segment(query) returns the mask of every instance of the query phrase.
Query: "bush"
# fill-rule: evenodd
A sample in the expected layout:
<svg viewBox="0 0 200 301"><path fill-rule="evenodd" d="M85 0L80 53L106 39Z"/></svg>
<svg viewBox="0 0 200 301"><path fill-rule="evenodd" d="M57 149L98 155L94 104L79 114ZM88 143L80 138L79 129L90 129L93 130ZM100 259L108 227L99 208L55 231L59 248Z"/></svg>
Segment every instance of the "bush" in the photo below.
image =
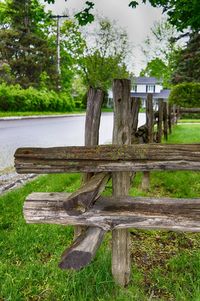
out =
<svg viewBox="0 0 200 301"><path fill-rule="evenodd" d="M57 93L54 91L38 90L34 88L30 87L27 89L23 89L18 85L7 85L4 83L0 85L0 110L3 111L36 111L40 112L45 111L70 112L75 109L75 105L73 99L67 92Z"/></svg>
<svg viewBox="0 0 200 301"><path fill-rule="evenodd" d="M189 83L182 83L177 85L172 88L169 98L169 102L173 104L180 105L178 106L190 108L200 107L200 83L195 82L191 82Z"/></svg>

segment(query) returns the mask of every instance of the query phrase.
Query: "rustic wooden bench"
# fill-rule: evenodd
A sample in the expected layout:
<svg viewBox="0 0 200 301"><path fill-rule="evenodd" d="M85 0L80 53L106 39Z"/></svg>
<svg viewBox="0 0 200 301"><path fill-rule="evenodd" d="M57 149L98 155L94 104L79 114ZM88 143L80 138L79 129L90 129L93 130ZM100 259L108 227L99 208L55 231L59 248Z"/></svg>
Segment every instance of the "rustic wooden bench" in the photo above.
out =
<svg viewBox="0 0 200 301"><path fill-rule="evenodd" d="M166 170L189 170L200 171L200 144L181 144L177 145L167 144L139 144L137 145L106 145L90 147L66 147L44 148L19 148L15 154L15 166L18 173L34 173L38 174L78 172L92 172L97 173L76 192L71 194L65 193L32 193L26 199L24 206L24 215L27 223L39 223L69 225L80 225L89 226L87 231L75 240L71 247L63 253L60 268L80 269L89 263L94 256L103 238L105 232L110 230L130 228L145 229L162 229L176 231L183 231L200 232L200 198L190 199L155 198L123 196L115 197L106 197L100 196L110 176L116 172Z"/></svg>

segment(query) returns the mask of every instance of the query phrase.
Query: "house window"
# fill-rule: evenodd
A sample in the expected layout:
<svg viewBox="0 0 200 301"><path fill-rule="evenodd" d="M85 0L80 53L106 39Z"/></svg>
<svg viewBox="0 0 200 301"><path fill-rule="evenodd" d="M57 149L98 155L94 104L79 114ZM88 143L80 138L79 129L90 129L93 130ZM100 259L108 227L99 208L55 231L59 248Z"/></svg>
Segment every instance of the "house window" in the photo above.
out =
<svg viewBox="0 0 200 301"><path fill-rule="evenodd" d="M154 93L155 91L155 85L147 85L146 88L146 92L149 93Z"/></svg>

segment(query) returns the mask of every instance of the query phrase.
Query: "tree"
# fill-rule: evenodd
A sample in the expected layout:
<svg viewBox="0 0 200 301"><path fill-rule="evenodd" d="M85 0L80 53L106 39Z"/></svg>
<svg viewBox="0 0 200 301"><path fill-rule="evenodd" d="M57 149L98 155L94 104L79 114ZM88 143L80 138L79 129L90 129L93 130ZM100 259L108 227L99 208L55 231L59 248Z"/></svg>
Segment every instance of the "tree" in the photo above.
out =
<svg viewBox="0 0 200 301"><path fill-rule="evenodd" d="M145 68L141 70L140 75L141 76L155 77L159 79L162 78L163 80L163 85L165 88L168 87L169 83L169 74L167 65L159 58L155 58L148 62L146 67Z"/></svg>
<svg viewBox="0 0 200 301"><path fill-rule="evenodd" d="M84 81L87 86L91 86L95 88L100 88L104 91L111 87L113 78L117 78L128 77L128 73L127 68L125 62L128 54L129 46L127 35L125 31L117 26L116 24L112 23L107 19L99 18L97 25L93 31L86 32L85 34L87 46L84 57L79 61L82 71Z"/></svg>
<svg viewBox="0 0 200 301"><path fill-rule="evenodd" d="M165 20L160 22L155 22L151 30L152 34L151 38L147 37L142 48L142 50L147 59L147 64L145 68L141 71L141 75L152 76L158 77L163 79L163 86L168 89L171 85L172 75L175 69L177 60L180 54L181 49L180 44L181 46L181 41L175 41L174 36L175 38L178 34L175 28Z"/></svg>
<svg viewBox="0 0 200 301"><path fill-rule="evenodd" d="M198 0L169 0L142 0L143 4L144 3L150 2L152 6L157 7L163 7L163 13L167 13L169 22L176 27L179 31L183 31L185 29L190 29L197 32L200 28L200 1ZM94 16L90 13L94 6L94 3L90 1L86 1L86 8L79 13L75 15L79 21L81 25L86 25L84 24L90 23L94 20ZM139 3L138 1L132 1L129 3L129 7L135 8ZM44 0L49 3L53 3L57 0Z"/></svg>
<svg viewBox="0 0 200 301"><path fill-rule="evenodd" d="M0 10L0 18L1 22L0 27L0 60L8 65L15 79L15 83L19 83L22 87L26 88L30 86L39 87L41 74L45 71L48 75L48 86L55 88L56 76L54 49L51 48L48 41L47 35L45 31L47 26L51 21L48 14L44 13L44 8L40 5L38 0L6 0Z"/></svg>
<svg viewBox="0 0 200 301"><path fill-rule="evenodd" d="M192 33L186 47L180 52L180 55L178 60L176 63L175 69L172 78L172 82L175 84L185 82L199 82L200 80L200 55L199 51L200 47L200 34L198 33L194 33L193 35Z"/></svg>

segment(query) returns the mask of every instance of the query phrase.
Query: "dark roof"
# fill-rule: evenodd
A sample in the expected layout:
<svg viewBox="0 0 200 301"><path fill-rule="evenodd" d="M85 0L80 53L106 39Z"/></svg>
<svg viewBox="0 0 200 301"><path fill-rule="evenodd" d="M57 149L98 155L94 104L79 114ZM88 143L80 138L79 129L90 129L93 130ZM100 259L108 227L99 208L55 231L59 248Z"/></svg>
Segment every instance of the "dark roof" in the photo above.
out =
<svg viewBox="0 0 200 301"><path fill-rule="evenodd" d="M136 84L158 84L162 83L162 79L154 78L156 77L136 77L133 79L133 83Z"/></svg>
<svg viewBox="0 0 200 301"><path fill-rule="evenodd" d="M160 93L143 93L131 92L131 97L137 97L141 98L146 99L147 95L148 94L153 94L153 98L156 99L162 98L163 99L168 99L170 92L170 90L166 89L164 89L160 91Z"/></svg>

